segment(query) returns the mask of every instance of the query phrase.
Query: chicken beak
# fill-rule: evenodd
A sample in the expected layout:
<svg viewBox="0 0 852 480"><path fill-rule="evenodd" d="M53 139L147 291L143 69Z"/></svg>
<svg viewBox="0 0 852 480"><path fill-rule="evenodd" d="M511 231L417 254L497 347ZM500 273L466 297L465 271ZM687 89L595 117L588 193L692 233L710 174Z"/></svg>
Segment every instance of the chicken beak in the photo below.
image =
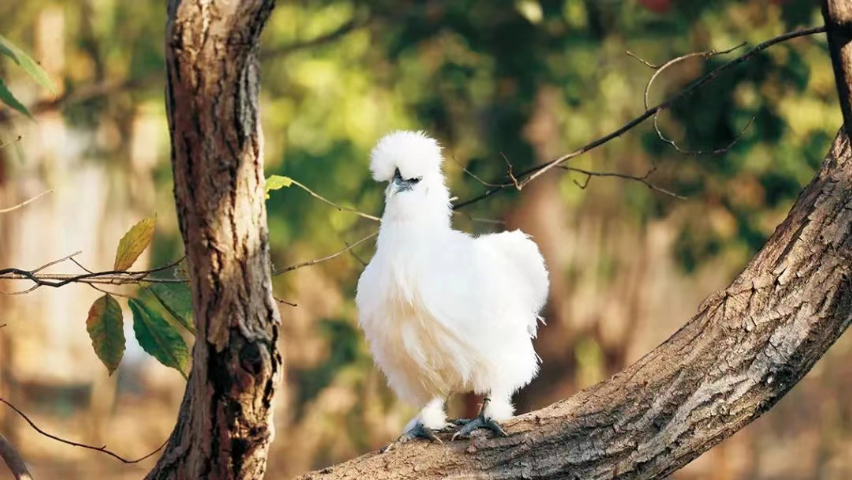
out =
<svg viewBox="0 0 852 480"><path fill-rule="evenodd" d="M392 196L398 193L406 191L410 191L412 188L412 184L398 176L395 176L389 185L388 190L389 196Z"/></svg>

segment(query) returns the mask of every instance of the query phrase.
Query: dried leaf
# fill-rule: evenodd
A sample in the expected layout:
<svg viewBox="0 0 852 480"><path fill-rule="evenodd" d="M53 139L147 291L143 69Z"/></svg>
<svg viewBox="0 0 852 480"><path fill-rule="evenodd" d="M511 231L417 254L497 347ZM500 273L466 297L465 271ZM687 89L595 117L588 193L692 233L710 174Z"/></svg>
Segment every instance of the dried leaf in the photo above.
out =
<svg viewBox="0 0 852 480"><path fill-rule="evenodd" d="M129 269L151 242L154 233L156 216L152 216L142 220L128 230L128 231L120 241L117 249L114 266L114 270L123 271Z"/></svg>

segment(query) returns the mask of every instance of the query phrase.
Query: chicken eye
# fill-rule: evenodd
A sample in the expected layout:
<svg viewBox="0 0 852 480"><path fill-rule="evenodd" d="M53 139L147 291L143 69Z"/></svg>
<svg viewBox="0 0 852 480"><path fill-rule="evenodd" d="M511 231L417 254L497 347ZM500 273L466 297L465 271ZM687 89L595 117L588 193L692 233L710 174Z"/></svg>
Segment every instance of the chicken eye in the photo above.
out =
<svg viewBox="0 0 852 480"><path fill-rule="evenodd" d="M417 178L413 178L409 180L407 181L412 184L416 184L420 182L422 178L423 177L415 177Z"/></svg>

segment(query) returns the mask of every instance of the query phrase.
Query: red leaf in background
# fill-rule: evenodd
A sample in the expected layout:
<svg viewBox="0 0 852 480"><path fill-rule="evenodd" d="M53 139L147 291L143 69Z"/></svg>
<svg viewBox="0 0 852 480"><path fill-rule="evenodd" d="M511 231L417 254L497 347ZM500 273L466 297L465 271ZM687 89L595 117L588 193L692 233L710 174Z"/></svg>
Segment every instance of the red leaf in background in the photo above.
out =
<svg viewBox="0 0 852 480"><path fill-rule="evenodd" d="M641 5L652 11L656 13L664 13L670 10L673 0L638 0Z"/></svg>

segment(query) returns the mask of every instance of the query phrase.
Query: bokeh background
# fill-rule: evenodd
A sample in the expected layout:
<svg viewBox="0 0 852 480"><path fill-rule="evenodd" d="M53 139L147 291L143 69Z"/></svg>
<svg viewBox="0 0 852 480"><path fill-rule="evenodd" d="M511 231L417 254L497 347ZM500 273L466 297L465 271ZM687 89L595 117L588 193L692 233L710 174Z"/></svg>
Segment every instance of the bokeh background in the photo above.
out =
<svg viewBox="0 0 852 480"><path fill-rule="evenodd" d="M425 129L446 145L446 171L453 192L464 200L486 188L463 168L486 180L504 177L507 157L517 171L556 157L613 130L643 111L643 89L654 70L626 54L628 50L654 64L691 52L756 43L797 28L822 24L816 2L808 0L576 0L458 1L280 0L263 35L261 97L267 172L290 176L338 204L379 215L383 189L369 178L366 156L377 138L395 128ZM660 127L684 148L710 150L729 144L754 119L737 143L722 155L693 156L674 151L646 124L569 164L576 167L641 175L656 167L650 181L687 198L676 199L627 180L553 172L520 193L511 191L477 203L454 217L456 227L476 234L520 227L536 237L552 271L552 292L537 346L544 363L540 377L516 397L520 412L538 408L606 378L643 355L685 323L705 296L728 283L772 233L820 162L841 122L825 38L806 37L771 48L662 115ZM183 253L173 205L168 133L163 99L165 6L160 2L105 0L0 1L0 33L34 55L60 88L54 96L42 90L6 59L0 63L0 76L34 113L37 123L5 108L0 114L0 158L0 208L53 188L55 192L22 209L0 216L0 266L32 268L81 249L80 261L90 268L110 269L117 240L137 220L156 212L157 231L153 247L137 266L166 264ZM0 382L0 395L26 411L42 428L74 440L108 447L127 457L141 457L162 443L172 429L185 380L131 344L119 370L111 378L92 351L85 324L89 304L101 294L80 284L0 298ZM373 450L395 437L414 411L396 400L377 371L357 327L353 288L374 247L368 242L338 258L276 277L275 294L299 307L281 306L286 374L275 419L277 431L266 478L283 479ZM847 334L771 412L674 475L675 479L852 479L852 339ZM375 223L325 205L299 188L275 191L268 201L273 260L278 268L334 253L374 231ZM39 435L8 409L0 409L0 430L21 449L37 478L141 478L155 460L128 466L100 454L56 443ZM657 80L649 100L659 102L731 56L684 61ZM476 408L476 398L460 397L450 407L456 416ZM21 289L24 283L0 282L0 290ZM52 271L76 271L65 264Z"/></svg>

